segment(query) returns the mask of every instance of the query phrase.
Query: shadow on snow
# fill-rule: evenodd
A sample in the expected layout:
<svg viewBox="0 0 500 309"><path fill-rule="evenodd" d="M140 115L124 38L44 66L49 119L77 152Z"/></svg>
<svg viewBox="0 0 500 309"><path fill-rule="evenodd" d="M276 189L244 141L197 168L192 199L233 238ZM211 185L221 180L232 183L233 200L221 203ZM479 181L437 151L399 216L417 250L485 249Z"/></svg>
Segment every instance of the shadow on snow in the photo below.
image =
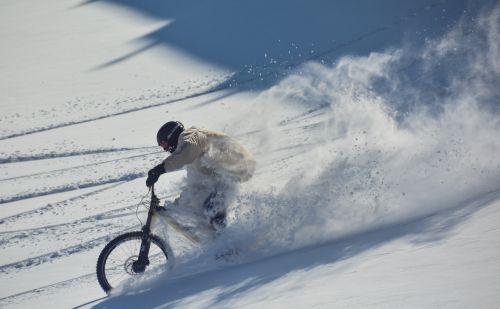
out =
<svg viewBox="0 0 500 309"><path fill-rule="evenodd" d="M410 1L388 0L379 1L363 0L353 2L348 0L327 1L323 0L279 0L269 1L263 0L245 1L223 0L210 1L194 0L181 1L89 0L78 6L106 3L125 7L141 14L158 19L172 21L165 26L138 39L143 45L139 48L100 65L95 69L102 69L119 64L157 46L170 46L200 60L225 68L234 73L231 79L215 87L225 89L231 87L267 88L282 79L290 71L305 61L314 60L330 63L345 55L363 55L400 45L409 35L412 44L418 44L430 38L441 35L452 27L468 7L467 1L435 0L424 0Z"/></svg>
<svg viewBox="0 0 500 309"><path fill-rule="evenodd" d="M348 236L330 243L301 249L245 264L207 272L173 280L164 279L160 282L149 287L141 286L146 290L133 292L134 295L123 295L108 299L98 304L93 308L135 308L142 307L173 306L189 297L210 291L217 295L208 303L203 303L208 307L220 305L225 301L238 295L266 285L293 272L310 269L323 265L331 264L348 259L401 237L408 237L415 243L422 243L433 242L443 238L450 234L456 226L465 221L475 212L500 198L500 189L483 195L478 198L462 202L460 205L422 217L401 222Z"/></svg>

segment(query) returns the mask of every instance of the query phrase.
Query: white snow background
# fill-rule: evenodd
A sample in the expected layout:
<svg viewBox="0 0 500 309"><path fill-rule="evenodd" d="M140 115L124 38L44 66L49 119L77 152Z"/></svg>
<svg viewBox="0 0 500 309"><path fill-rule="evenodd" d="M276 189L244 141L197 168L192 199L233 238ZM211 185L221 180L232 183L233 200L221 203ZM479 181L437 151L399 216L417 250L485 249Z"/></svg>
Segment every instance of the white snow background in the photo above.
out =
<svg viewBox="0 0 500 309"><path fill-rule="evenodd" d="M289 0L139 1L117 0L57 1L3 0L0 6L0 308L498 308L500 301L500 6L497 1L406 0L352 1ZM243 143L254 153L259 165L252 181L243 184L236 203L231 206L227 230L218 241L197 248L175 233L167 235L176 255L173 269L119 287L109 298L101 291L94 274L98 253L110 239L126 231L138 230L146 211L136 206L147 191L144 183L147 170L167 155L155 143L156 130L168 120L225 131ZM183 183L184 171L163 175L157 185L162 201L175 199ZM241 254L230 261L215 261L214 254L227 247L237 247ZM167 238L160 224L155 232Z"/></svg>

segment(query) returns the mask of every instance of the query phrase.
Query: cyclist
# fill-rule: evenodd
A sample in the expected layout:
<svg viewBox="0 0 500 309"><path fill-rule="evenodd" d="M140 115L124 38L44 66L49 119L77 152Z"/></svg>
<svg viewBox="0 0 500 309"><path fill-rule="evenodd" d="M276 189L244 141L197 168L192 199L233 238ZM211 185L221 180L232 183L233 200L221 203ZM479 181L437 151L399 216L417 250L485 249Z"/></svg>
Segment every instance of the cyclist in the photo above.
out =
<svg viewBox="0 0 500 309"><path fill-rule="evenodd" d="M178 121L169 121L160 128L157 134L157 142L165 151L172 153L162 163L149 170L146 185L150 187L159 180L160 175L187 167L187 178L186 185L179 198L175 200L174 205L184 207L192 207L197 211L201 211L205 219L217 233L226 226L226 213L228 205L233 201L238 188L239 183L247 181L252 177L256 166L256 162L250 152L242 145L224 133L201 128L192 127L187 129Z"/></svg>

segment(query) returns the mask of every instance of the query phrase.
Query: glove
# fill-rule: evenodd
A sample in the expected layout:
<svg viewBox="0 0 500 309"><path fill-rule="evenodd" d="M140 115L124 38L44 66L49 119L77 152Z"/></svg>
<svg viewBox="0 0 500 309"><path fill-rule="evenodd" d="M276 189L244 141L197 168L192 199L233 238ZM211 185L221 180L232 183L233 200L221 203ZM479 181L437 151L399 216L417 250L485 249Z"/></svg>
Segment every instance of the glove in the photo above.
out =
<svg viewBox="0 0 500 309"><path fill-rule="evenodd" d="M149 187L150 187L155 184L158 180L161 174L163 174L166 172L164 167L163 163L156 166L152 169L148 171L148 177L146 181L146 186Z"/></svg>

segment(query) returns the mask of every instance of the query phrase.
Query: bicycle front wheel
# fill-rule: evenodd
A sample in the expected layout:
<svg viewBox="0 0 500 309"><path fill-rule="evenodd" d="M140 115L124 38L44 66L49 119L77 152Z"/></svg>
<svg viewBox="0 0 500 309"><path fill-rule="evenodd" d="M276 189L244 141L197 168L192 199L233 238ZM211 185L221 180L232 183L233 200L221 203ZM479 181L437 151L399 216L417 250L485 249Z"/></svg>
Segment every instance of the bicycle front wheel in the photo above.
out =
<svg viewBox="0 0 500 309"><path fill-rule="evenodd" d="M133 277L149 273L154 269L165 268L168 260L168 253L166 247L160 238L154 235L149 235L149 239L151 243L148 256L149 264L139 272L136 269L135 264L138 260L143 236L143 231L137 231L124 234L117 237L107 244L100 254L98 259L96 268L98 281L103 290L107 293L125 281Z"/></svg>

